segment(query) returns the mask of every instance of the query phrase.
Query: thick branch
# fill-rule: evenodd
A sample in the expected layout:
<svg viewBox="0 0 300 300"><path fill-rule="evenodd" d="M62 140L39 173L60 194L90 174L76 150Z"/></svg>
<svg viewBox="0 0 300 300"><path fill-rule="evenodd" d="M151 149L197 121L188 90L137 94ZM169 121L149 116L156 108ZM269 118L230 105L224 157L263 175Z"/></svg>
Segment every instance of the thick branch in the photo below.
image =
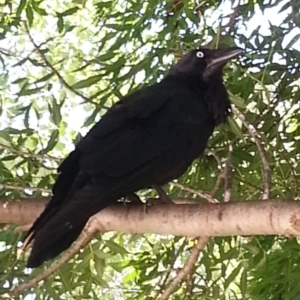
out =
<svg viewBox="0 0 300 300"><path fill-rule="evenodd" d="M131 204L127 205L121 204L111 206L103 210L95 215L97 229L102 232L115 231L126 233L153 233L165 235L169 234L188 237L203 236L257 235L274 235L279 234L291 236L296 235L300 235L300 202L296 201L268 200L266 201L232 202L216 204L187 204L167 205L159 204L149 207L145 214L143 205L137 205ZM0 223L11 223L24 224L33 222L45 205L45 201L23 200L22 201L0 202Z"/></svg>

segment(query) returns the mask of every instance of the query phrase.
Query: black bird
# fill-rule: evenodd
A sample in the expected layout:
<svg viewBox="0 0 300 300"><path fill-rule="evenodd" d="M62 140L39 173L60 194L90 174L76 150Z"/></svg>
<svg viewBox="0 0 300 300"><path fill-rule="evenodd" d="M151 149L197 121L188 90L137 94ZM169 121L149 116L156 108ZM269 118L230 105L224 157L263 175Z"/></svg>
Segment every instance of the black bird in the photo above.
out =
<svg viewBox="0 0 300 300"><path fill-rule="evenodd" d="M226 121L230 113L230 101L222 79L222 69L226 63L240 54L243 50L236 48L211 50L203 48L194 50L184 55L180 61L172 67L168 75L160 82L143 88L125 97L113 106L78 144L58 168L59 175L53 187L52 199L27 233L26 244L34 241L27 267L37 267L47 260L53 258L69 247L78 236L91 216L120 199L141 189L163 185L182 175L195 159L202 154L216 125Z"/></svg>

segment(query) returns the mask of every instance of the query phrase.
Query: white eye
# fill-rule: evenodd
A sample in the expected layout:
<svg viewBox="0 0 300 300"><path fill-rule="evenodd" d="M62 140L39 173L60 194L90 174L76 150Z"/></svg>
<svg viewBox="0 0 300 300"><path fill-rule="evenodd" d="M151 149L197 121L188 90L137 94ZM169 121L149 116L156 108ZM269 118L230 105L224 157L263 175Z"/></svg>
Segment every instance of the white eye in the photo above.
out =
<svg viewBox="0 0 300 300"><path fill-rule="evenodd" d="M199 50L196 54L197 57L199 58L203 58L204 57L204 53L200 51Z"/></svg>

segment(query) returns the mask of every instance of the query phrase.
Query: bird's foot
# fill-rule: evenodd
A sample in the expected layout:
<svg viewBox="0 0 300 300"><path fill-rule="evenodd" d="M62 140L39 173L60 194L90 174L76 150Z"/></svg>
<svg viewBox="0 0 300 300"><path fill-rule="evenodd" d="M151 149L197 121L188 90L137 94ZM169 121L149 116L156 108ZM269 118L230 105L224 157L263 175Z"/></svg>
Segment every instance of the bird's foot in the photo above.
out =
<svg viewBox="0 0 300 300"><path fill-rule="evenodd" d="M174 204L173 201L172 201L161 187L155 184L152 187L155 189L159 197L160 202L164 204Z"/></svg>
<svg viewBox="0 0 300 300"><path fill-rule="evenodd" d="M137 194L133 193L132 193L128 195L126 195L125 200L129 201L130 203L137 204L144 204L144 203Z"/></svg>
<svg viewBox="0 0 300 300"><path fill-rule="evenodd" d="M159 198L148 198L144 204L144 212L147 213L148 213L148 208L154 205L167 205L174 204L174 202L172 202L172 200L167 197L168 198L157 197Z"/></svg>

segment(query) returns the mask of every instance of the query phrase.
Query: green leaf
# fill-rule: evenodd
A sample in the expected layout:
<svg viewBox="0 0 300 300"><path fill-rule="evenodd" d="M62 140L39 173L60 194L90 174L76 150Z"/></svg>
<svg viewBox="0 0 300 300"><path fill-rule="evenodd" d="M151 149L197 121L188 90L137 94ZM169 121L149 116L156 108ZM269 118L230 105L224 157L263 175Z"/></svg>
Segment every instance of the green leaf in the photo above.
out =
<svg viewBox="0 0 300 300"><path fill-rule="evenodd" d="M71 8L67 10L62 13L58 13L61 17L62 15L62 17L71 15L75 13L79 10L79 7L75 7Z"/></svg>
<svg viewBox="0 0 300 300"><path fill-rule="evenodd" d="M113 56L114 58L116 54L112 51L106 51L108 52L98 57L97 60L99 60L100 64L102 61L107 61L113 58Z"/></svg>
<svg viewBox="0 0 300 300"><path fill-rule="evenodd" d="M98 82L99 82L99 80L104 76L100 75L94 75L96 76L92 76L86 79L80 81L74 84L72 87L76 89L79 89L88 87Z"/></svg>
<svg viewBox="0 0 300 300"><path fill-rule="evenodd" d="M55 97L53 97L52 102L52 112L51 116L55 125L59 126L59 124L62 118L61 112L61 108L56 101Z"/></svg>
<svg viewBox="0 0 300 300"><path fill-rule="evenodd" d="M23 91L23 89L17 94L20 96L26 96L34 94L36 94L44 88L45 87L38 87L40 88L28 89L24 89Z"/></svg>
<svg viewBox="0 0 300 300"><path fill-rule="evenodd" d="M128 251L122 247L118 244L111 240L107 240L105 244L112 252L122 254L128 254Z"/></svg>
<svg viewBox="0 0 300 300"><path fill-rule="evenodd" d="M94 255L101 259L105 259L104 260L112 257L113 255L114 254L103 252L102 250L98 249L94 250L93 249L93 253L96 254Z"/></svg>
<svg viewBox="0 0 300 300"><path fill-rule="evenodd" d="M241 270L243 266L243 264L241 261L238 266L234 269L233 269L230 274L227 278L225 278L224 287L225 291L233 281L234 283L235 278L237 277Z"/></svg>
<svg viewBox="0 0 300 300"><path fill-rule="evenodd" d="M36 84L47 81L55 74L52 73L50 73L46 75L39 79L32 83L35 84Z"/></svg>
<svg viewBox="0 0 300 300"><path fill-rule="evenodd" d="M228 123L230 128L235 135L240 138L243 139L244 137L241 129L237 123L234 118L230 117L229 116Z"/></svg>
<svg viewBox="0 0 300 300"><path fill-rule="evenodd" d="M28 57L27 57L23 59L18 62L19 63L13 64L13 67L20 66L21 66L27 62L28 61Z"/></svg>
<svg viewBox="0 0 300 300"><path fill-rule="evenodd" d="M72 292L72 290L73 290L71 285L70 284L70 277L66 271L65 269L60 269L59 272L60 277L61 281L62 282L64 286L67 291Z"/></svg>
<svg viewBox="0 0 300 300"><path fill-rule="evenodd" d="M244 268L241 275L240 285L240 289L244 300L245 298L246 300L247 286L247 281L248 283L247 277L247 273L245 269L246 268Z"/></svg>
<svg viewBox="0 0 300 300"><path fill-rule="evenodd" d="M28 0L21 0L19 5L16 11L16 16L17 16L19 17L24 9L26 5L27 1Z"/></svg>
<svg viewBox="0 0 300 300"><path fill-rule="evenodd" d="M58 32L61 33L63 32L64 28L64 20L62 16L61 15L57 15L57 19L58 17L57 22Z"/></svg>
<svg viewBox="0 0 300 300"><path fill-rule="evenodd" d="M59 134L59 130L54 130L51 134L50 138L46 147L40 152L45 153L46 153L50 151L54 148L58 141Z"/></svg>
<svg viewBox="0 0 300 300"><path fill-rule="evenodd" d="M24 122L24 124L26 128L29 128L29 118L30 114L31 104L25 109Z"/></svg>
<svg viewBox="0 0 300 300"><path fill-rule="evenodd" d="M96 279L100 287L101 286L103 288L109 289L110 287L108 283L102 278L100 278L96 277ZM94 297L93 299L95 299Z"/></svg>
<svg viewBox="0 0 300 300"><path fill-rule="evenodd" d="M243 99L240 97L229 92L229 96L232 103L239 108L244 108L242 109L246 108L245 102L244 99Z"/></svg>
<svg viewBox="0 0 300 300"><path fill-rule="evenodd" d="M29 26L31 27L33 22L33 13L32 9L30 5L27 5L26 10L26 15Z"/></svg>
<svg viewBox="0 0 300 300"><path fill-rule="evenodd" d="M104 271L105 267L105 260L97 257L96 255L94 258L95 266L95 268L97 275L98 278L102 278L103 276Z"/></svg>
<svg viewBox="0 0 300 300"><path fill-rule="evenodd" d="M28 82L28 78L25 78L24 77L20 78L16 79L18 80L12 81L12 84L17 84L25 82Z"/></svg>
<svg viewBox="0 0 300 300"><path fill-rule="evenodd" d="M41 4L41 0L39 3L38 2L34 1L31 1L31 3L33 10L37 12L40 16L46 16L48 15L46 11L42 8L39 7L39 4L40 2Z"/></svg>

